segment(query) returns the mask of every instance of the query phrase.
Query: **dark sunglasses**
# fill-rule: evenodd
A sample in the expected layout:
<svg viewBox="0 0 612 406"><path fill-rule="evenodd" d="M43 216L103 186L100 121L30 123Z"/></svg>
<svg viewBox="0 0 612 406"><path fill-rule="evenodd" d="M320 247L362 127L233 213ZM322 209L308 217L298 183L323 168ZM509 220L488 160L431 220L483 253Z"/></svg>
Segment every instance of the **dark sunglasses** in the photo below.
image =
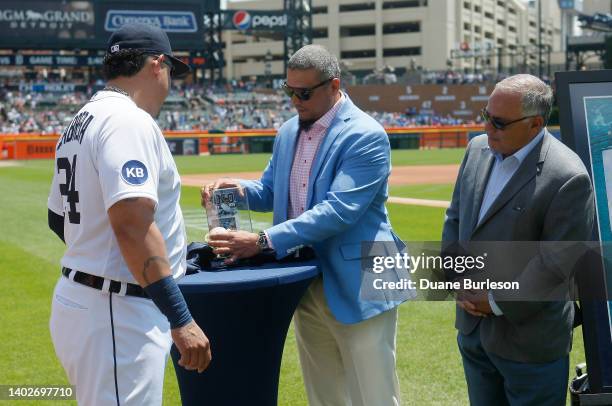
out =
<svg viewBox="0 0 612 406"><path fill-rule="evenodd" d="M169 69L170 71L170 75L173 76L174 74L174 66L168 56L164 54L162 54L164 57L162 61L162 63L166 65ZM143 54L148 55L157 56L159 59L160 54L158 53L150 52L146 52Z"/></svg>
<svg viewBox="0 0 612 406"><path fill-rule="evenodd" d="M504 130L510 125L526 119L538 116L539 115L535 115L525 116L518 119L507 122L505 122L496 117L490 115L486 108L481 109L481 116L484 121L488 122L495 128L499 130Z"/></svg>
<svg viewBox="0 0 612 406"><path fill-rule="evenodd" d="M317 88L322 86L328 83L335 78L330 78L312 87L308 88L297 88L288 86L286 82L285 82L280 86L285 93L290 98L294 96L303 101L309 100L312 95L313 91Z"/></svg>

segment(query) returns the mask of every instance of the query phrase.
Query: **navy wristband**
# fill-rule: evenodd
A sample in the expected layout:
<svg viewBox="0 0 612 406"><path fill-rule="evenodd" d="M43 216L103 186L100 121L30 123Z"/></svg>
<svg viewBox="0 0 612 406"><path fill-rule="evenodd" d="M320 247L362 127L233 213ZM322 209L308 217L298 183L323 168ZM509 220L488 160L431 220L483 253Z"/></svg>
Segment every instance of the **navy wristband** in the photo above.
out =
<svg viewBox="0 0 612 406"><path fill-rule="evenodd" d="M150 284L144 288L145 291L164 315L166 316L170 324L171 329L179 328L189 323L193 319L182 294L172 276L168 276Z"/></svg>

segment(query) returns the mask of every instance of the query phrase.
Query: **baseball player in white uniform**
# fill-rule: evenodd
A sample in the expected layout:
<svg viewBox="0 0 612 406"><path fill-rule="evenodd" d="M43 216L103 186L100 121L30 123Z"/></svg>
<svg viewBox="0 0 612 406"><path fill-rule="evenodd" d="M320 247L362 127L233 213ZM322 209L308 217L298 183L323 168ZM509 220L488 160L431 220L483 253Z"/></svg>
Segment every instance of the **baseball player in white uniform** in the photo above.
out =
<svg viewBox="0 0 612 406"><path fill-rule="evenodd" d="M48 202L50 227L67 245L61 262L62 272L53 294L50 330L56 353L76 391L78 403L84 405L161 405L164 371L172 340L182 356L179 364L190 370L203 371L212 359L208 339L193 320L175 280L184 275L186 250L184 224L179 204L180 180L173 158L159 128L154 120L168 94L172 75L187 74L189 67L173 56L168 37L161 29L141 24L124 25L110 37L104 63L108 86L97 94L79 111L57 143L54 175Z"/></svg>

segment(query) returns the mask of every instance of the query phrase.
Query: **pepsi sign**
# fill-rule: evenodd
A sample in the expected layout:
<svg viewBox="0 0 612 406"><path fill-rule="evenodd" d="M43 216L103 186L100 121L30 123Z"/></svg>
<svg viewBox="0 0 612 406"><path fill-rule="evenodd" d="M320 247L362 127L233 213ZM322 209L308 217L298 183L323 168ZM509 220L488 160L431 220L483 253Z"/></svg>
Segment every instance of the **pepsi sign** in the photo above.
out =
<svg viewBox="0 0 612 406"><path fill-rule="evenodd" d="M277 13L253 11L240 10L233 13L231 17L231 27L227 27L242 31L255 30L269 31L284 30L287 26L287 15L283 13Z"/></svg>
<svg viewBox="0 0 612 406"><path fill-rule="evenodd" d="M194 33L198 31L198 25L194 13L189 11L157 11L135 10L108 10L106 16L104 27L106 31L112 32L117 30L125 24L142 23L158 27L169 33L175 33L179 34L186 33Z"/></svg>
<svg viewBox="0 0 612 406"><path fill-rule="evenodd" d="M251 25L251 16L247 11L241 10L242 11L238 11L233 15L232 20L233 26L238 30L244 31L245 30L249 29Z"/></svg>

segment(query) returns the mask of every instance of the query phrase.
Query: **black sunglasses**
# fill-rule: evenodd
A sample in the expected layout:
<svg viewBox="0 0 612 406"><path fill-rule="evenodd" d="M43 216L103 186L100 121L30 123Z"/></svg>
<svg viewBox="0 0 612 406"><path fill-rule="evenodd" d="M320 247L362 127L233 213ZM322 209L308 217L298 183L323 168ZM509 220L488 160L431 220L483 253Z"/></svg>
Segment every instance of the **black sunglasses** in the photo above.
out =
<svg viewBox="0 0 612 406"><path fill-rule="evenodd" d="M149 55L156 56L159 58L160 54L164 56L162 63L166 65L169 69L170 71L170 75L173 76L174 74L174 65L166 54L163 54L151 52L145 52L144 55Z"/></svg>
<svg viewBox="0 0 612 406"><path fill-rule="evenodd" d="M288 86L285 81L281 86L281 87L287 96L291 98L291 97L295 96L299 99L303 101L309 100L312 95L313 91L317 88L322 86L333 80L335 78L330 78L312 87L308 88L297 88Z"/></svg>
<svg viewBox="0 0 612 406"><path fill-rule="evenodd" d="M496 117L490 115L486 108L481 109L481 115L484 121L488 122L495 128L499 130L503 130L512 124L519 122L528 118L536 117L539 115L531 115L522 117L518 119L507 122L505 122Z"/></svg>

